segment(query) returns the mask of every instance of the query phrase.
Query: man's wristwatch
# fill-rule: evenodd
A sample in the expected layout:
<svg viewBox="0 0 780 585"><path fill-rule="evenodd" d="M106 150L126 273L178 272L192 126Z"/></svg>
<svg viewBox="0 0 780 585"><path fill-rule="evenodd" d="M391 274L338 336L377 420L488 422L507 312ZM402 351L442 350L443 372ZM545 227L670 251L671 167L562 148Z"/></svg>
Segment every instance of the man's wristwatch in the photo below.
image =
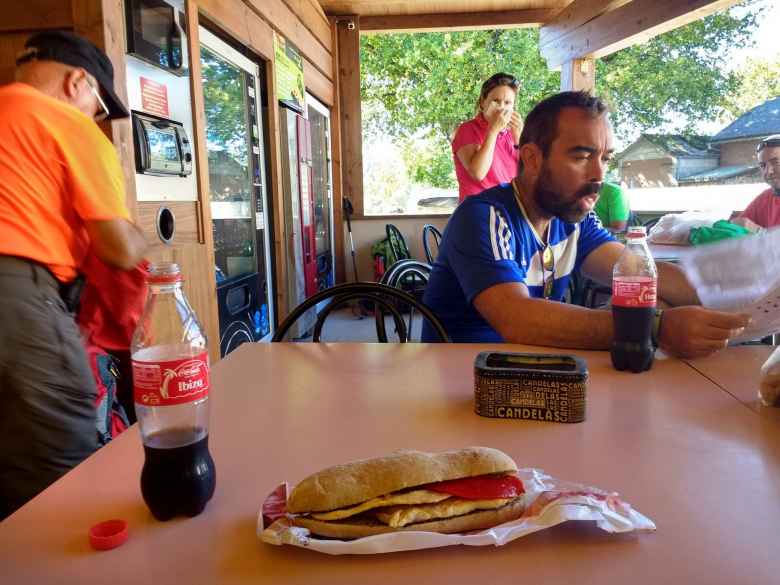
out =
<svg viewBox="0 0 780 585"><path fill-rule="evenodd" d="M662 316L663 316L663 309L656 309L655 312L653 323L651 331L651 341L655 349L659 346L659 339Z"/></svg>
<svg viewBox="0 0 780 585"><path fill-rule="evenodd" d="M518 143L513 145L514 149L517 150L520 148L520 144Z"/></svg>

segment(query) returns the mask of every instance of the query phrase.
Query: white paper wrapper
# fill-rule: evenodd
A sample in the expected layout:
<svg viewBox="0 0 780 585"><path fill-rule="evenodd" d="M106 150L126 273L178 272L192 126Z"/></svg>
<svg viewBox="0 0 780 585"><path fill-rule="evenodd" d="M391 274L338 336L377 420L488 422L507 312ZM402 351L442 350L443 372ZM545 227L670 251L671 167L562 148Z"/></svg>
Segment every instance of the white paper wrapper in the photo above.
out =
<svg viewBox="0 0 780 585"><path fill-rule="evenodd" d="M335 555L346 554L371 554L433 548L460 544L474 546L494 545L498 546L540 530L571 520L595 521L598 527L608 532L617 533L656 530L655 523L618 498L617 494L605 492L599 489L555 479L538 469L521 469L518 474L525 487L526 511L523 517L485 530L463 534L444 534L428 532L397 532L365 537L354 540L321 539L310 535L308 529L292 526L287 516L277 519L268 527L263 526L263 505L258 516L257 533L259 538L268 544L279 545L288 544ZM279 494L283 483L266 501Z"/></svg>

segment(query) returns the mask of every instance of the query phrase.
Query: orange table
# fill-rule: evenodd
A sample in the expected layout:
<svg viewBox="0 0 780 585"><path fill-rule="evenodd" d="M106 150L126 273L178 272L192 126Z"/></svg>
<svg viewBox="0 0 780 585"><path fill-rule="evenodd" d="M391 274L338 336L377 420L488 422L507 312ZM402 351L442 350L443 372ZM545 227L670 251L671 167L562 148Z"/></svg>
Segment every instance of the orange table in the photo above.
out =
<svg viewBox="0 0 780 585"><path fill-rule="evenodd" d="M763 364L776 348L769 345L748 345L731 347L724 351L707 357L688 361L689 365L755 412L759 413L764 417L780 421L780 408L766 407L761 404L757 396L759 387L760 369Z"/></svg>
<svg viewBox="0 0 780 585"><path fill-rule="evenodd" d="M756 415L684 362L660 358L650 372L639 375L614 372L605 352L581 352L590 370L587 422L575 425L483 419L472 413L473 361L484 346L402 344L246 344L213 369L212 449L218 469L217 493L202 516L162 523L153 520L141 500L138 481L143 454L136 429L129 430L0 525L0 582L4 584L240 584L461 583L630 584L701 583L716 584L777 583L780 567L775 545L780 519L780 426L756 424ZM657 533L610 536L589 523L569 523L499 547L458 547L366 557L331 557L300 549L264 545L255 536L256 515L262 499L282 480L297 481L323 466L402 448L438 450L474 444L494 446L511 454L521 466L537 466L556 476L617 491L658 525ZM119 516L130 521L131 536L121 549L98 553L87 548L86 529L96 521Z"/></svg>

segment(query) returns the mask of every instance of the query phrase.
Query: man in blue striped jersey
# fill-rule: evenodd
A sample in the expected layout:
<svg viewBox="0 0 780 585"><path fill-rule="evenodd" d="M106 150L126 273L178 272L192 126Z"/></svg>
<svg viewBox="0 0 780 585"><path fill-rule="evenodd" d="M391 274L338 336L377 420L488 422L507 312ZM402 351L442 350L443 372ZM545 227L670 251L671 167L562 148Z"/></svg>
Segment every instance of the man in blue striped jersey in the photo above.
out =
<svg viewBox="0 0 780 585"><path fill-rule="evenodd" d="M528 114L521 137L518 175L511 183L503 184L466 199L455 211L445 230L423 301L436 313L455 342L507 342L581 349L609 349L612 337L612 313L561 303L572 272L580 267L585 275L605 285L611 282L612 269L624 247L603 227L593 212L613 148L613 137L604 102L584 92L561 92L542 101ZM665 310L657 332L661 347L672 353L687 357L704 356L726 346L729 338L738 334L748 321L748 316L703 309L689 283L677 266L659 262L659 296L672 308ZM423 341L438 339L427 323L423 330Z"/></svg>

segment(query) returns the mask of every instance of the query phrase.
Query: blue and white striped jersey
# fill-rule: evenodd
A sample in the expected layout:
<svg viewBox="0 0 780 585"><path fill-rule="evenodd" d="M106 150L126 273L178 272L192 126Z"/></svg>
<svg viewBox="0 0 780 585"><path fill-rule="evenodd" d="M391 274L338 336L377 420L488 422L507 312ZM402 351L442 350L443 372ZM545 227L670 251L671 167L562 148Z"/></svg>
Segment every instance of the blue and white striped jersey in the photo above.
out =
<svg viewBox="0 0 780 585"><path fill-rule="evenodd" d="M574 225L555 218L550 222L547 240L553 259L547 261L547 270L543 261L544 245L530 225L515 198L511 184L503 184L466 199L454 212L443 234L437 258L423 300L440 319L455 342L502 342L501 336L474 309L472 302L479 293L495 285L510 282L524 282L532 297L544 297L545 279L554 278L548 299L561 300L568 286L571 273L578 268L592 250L614 238L601 224L593 212ZM426 325L423 329L423 341L434 341L438 336Z"/></svg>

